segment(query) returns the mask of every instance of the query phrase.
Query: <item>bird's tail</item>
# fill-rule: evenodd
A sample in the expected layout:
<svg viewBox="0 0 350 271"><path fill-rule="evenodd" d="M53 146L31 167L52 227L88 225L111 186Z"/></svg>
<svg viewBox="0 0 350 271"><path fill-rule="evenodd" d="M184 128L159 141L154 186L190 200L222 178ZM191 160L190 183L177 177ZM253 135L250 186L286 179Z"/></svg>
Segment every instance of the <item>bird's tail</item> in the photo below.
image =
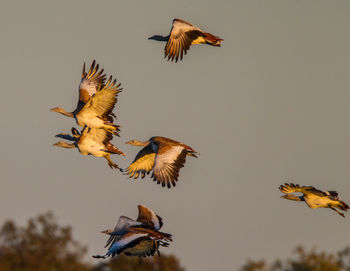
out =
<svg viewBox="0 0 350 271"><path fill-rule="evenodd" d="M125 156L126 156L123 152L113 145L113 144L109 142L106 144L106 148L109 153L115 154L119 154Z"/></svg>
<svg viewBox="0 0 350 271"><path fill-rule="evenodd" d="M337 206L338 208L344 211L348 211L346 210L350 209L349 205L348 205L344 202L340 200L339 201L339 202Z"/></svg>
<svg viewBox="0 0 350 271"><path fill-rule="evenodd" d="M224 40L220 38L211 34L212 33L204 33L204 37L207 43L209 43L211 45L220 47L220 43Z"/></svg>

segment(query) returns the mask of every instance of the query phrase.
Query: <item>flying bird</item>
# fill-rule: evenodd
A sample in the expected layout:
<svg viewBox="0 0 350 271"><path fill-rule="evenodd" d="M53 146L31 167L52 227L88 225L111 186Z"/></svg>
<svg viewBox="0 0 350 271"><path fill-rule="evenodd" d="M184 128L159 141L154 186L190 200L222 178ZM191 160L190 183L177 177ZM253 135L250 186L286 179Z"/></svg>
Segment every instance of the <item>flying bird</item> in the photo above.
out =
<svg viewBox="0 0 350 271"><path fill-rule="evenodd" d="M105 247L109 246L107 253L104 255L95 255L94 258L106 258L110 256L118 255L124 252L127 256L151 256L158 252L159 245L164 246L168 246L172 238L171 234L160 232L159 230L162 225L162 219L151 210L144 206L139 204L139 215L137 221L134 220L125 216L121 216L113 230L106 230L101 232L110 235Z"/></svg>
<svg viewBox="0 0 350 271"><path fill-rule="evenodd" d="M152 176L153 180L164 187L165 185L171 189L171 185L175 186L178 179L180 169L184 166L187 155L194 157L197 157L197 152L190 147L184 144L169 138L159 136L155 136L144 142L132 140L125 143L136 146L143 146L144 148L139 151L134 160L129 166L129 167L121 171L128 175L131 178L137 179L139 175L143 178L153 170Z"/></svg>
<svg viewBox="0 0 350 271"><path fill-rule="evenodd" d="M106 75L102 73L103 69L99 71L99 65L95 65L95 60L94 60L88 72L85 72L85 62L83 67L82 78L79 87L79 98L77 106L75 110L71 112L68 112L60 107L56 107L49 110L59 113L68 117L75 118L78 125L83 127L86 125L91 128L100 128L105 129L118 136L119 126L112 124L115 116L112 111L117 101L117 94L121 91L120 84L116 85L116 80L112 81L112 77L105 83Z"/></svg>
<svg viewBox="0 0 350 271"><path fill-rule="evenodd" d="M141 257L152 256L156 253L160 256L159 247L160 245L166 247L170 245L166 242L157 241L150 239L144 240L135 246L127 249L123 252L128 256L139 256ZM162 218L155 213L155 212L143 205L138 205L139 212L138 217L136 221L140 222L147 227L159 231L163 224Z"/></svg>
<svg viewBox="0 0 350 271"><path fill-rule="evenodd" d="M186 55L191 45L198 44L206 44L218 47L222 46L219 44L224 40L220 38L209 33L205 32L199 28L183 20L179 19L174 19L173 21L171 30L169 35L165 36L155 35L149 38L150 39L160 41L167 41L167 43L164 50L165 54L165 59L167 56L169 60L177 62L179 58L182 60L184 54Z"/></svg>
<svg viewBox="0 0 350 271"><path fill-rule="evenodd" d="M125 156L125 154L116 147L110 142L114 136L111 133L103 129L95 129L85 126L80 134L75 128L72 128L72 135L74 136L62 133L55 136L61 138L74 142L72 143L68 143L64 141L60 141L52 145L65 148L78 148L79 152L83 155L92 155L96 157L103 157L107 160L108 164L111 168L119 168L110 158L110 154L117 154Z"/></svg>
<svg viewBox="0 0 350 271"><path fill-rule="evenodd" d="M338 193L335 191L321 191L311 186L301 186L301 187L297 184L290 183L290 184L286 183L279 187L280 191L288 195L281 196L281 198L297 201L305 201L307 205L311 208L329 208L335 211L344 218L346 216L337 210L337 208L343 211L347 211L350 207L338 197ZM299 192L304 195L298 196L292 195L293 192Z"/></svg>

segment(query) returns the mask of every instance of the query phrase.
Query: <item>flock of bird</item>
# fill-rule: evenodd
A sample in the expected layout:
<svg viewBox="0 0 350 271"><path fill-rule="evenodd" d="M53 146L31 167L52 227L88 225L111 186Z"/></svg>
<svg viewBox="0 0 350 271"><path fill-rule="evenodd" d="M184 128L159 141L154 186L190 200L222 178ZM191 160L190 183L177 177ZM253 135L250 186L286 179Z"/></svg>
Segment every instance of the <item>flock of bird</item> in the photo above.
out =
<svg viewBox="0 0 350 271"><path fill-rule="evenodd" d="M178 181L180 169L184 166L187 156L197 157L198 153L187 145L169 138L160 136L155 136L146 141L132 140L125 143L135 146L143 147L137 154L135 158L125 170L121 168L111 160L111 154L126 155L110 142L114 135L119 136L120 126L114 123L116 119L113 110L117 101L118 94L122 91L121 84L111 76L107 80L107 76L94 59L87 73L84 62L81 80L79 86L79 98L76 108L71 113L58 106L50 110L75 119L77 124L82 127L81 133L75 128L71 128L71 134L61 133L55 136L71 142L61 141L56 142L54 146L66 148L77 148L82 155L92 155L96 157L104 157L111 168L118 169L130 178L137 179L140 175L142 179L152 171L151 178L163 187L171 188ZM138 205L139 214L136 221L125 216L120 216L116 226L113 230L106 230L102 232L110 236L106 244L109 248L106 254L93 256L95 258L105 258L123 253L129 256L152 256L159 253L159 247L167 247L172 239L171 234L160 232L163 223L162 218L146 206ZM192 44L206 44L219 47L223 39L206 32L195 26L181 19L174 19L169 36L162 36L156 35L149 38L155 40L167 42L164 50L166 59L176 62L186 54ZM330 208L344 217L343 213L339 212L336 208L347 212L349 206L339 198L336 191L320 191L311 186L301 186L287 183L279 187L280 191L287 194L281 198L298 201L305 201L310 208ZM301 196L293 195L294 192L304 194Z"/></svg>

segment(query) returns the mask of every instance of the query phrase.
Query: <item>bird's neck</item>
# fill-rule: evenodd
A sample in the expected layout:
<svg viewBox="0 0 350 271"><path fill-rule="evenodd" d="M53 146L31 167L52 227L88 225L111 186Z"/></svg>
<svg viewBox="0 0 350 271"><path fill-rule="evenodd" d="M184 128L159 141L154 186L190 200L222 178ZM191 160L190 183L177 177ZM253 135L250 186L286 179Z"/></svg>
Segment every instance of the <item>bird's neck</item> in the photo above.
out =
<svg viewBox="0 0 350 271"><path fill-rule="evenodd" d="M57 146L65 148L75 148L75 144L74 143L70 144L63 141L61 141L55 144L55 146Z"/></svg>
<svg viewBox="0 0 350 271"><path fill-rule="evenodd" d="M134 140L133 144L131 145L138 146L147 146L149 143L149 141L141 142L143 141Z"/></svg>
<svg viewBox="0 0 350 271"><path fill-rule="evenodd" d="M55 111L65 116L69 117L74 118L74 113L72 112L68 112L62 108L59 108L59 111Z"/></svg>

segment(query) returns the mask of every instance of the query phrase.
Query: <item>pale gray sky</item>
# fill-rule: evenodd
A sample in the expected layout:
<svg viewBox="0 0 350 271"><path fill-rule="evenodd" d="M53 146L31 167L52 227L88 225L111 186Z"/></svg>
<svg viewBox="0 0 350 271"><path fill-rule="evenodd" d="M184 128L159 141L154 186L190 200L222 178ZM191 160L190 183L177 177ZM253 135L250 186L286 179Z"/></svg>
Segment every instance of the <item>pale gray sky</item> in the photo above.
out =
<svg viewBox="0 0 350 271"><path fill-rule="evenodd" d="M51 209L58 216L60 224L71 224L74 229L74 236L89 247L89 255L104 252L105 237L99 231L114 225L120 215L137 217L137 204L145 204L164 218L164 231L173 233L174 241L169 248L162 249L162 253L174 253L188 270L235 270L248 259L285 257L299 244L334 252L349 244L350 217L344 219L331 210L312 210L303 204L280 199L279 185L286 181L316 186L321 189L337 190L345 201L350 202L350 124L350 74L349 1L239 1L183 0L172 1L150 0L146 1L21 1L2 1L0 12L1 38L0 51L2 151L0 162L1 181L0 200L0 225L9 217L22 224L30 217ZM189 158L181 171L178 185L171 190L163 189L149 178L132 182L117 171L110 170L103 158L84 157L75 150L53 148L54 135L76 126L73 120L49 111L53 106L61 106L68 110L75 108L78 95L77 90L84 60L89 65L94 58L107 73L116 76L124 87L117 104L118 123L122 126L121 138L115 138L112 142L127 154L127 158L113 155L112 160L126 167L140 149L123 143L133 138L145 140L154 135L167 136L186 143L202 154L198 159ZM184 19L224 39L221 49L208 46L193 46L183 61L176 64L163 60L164 43L146 40L152 34L169 34L172 18Z"/></svg>

